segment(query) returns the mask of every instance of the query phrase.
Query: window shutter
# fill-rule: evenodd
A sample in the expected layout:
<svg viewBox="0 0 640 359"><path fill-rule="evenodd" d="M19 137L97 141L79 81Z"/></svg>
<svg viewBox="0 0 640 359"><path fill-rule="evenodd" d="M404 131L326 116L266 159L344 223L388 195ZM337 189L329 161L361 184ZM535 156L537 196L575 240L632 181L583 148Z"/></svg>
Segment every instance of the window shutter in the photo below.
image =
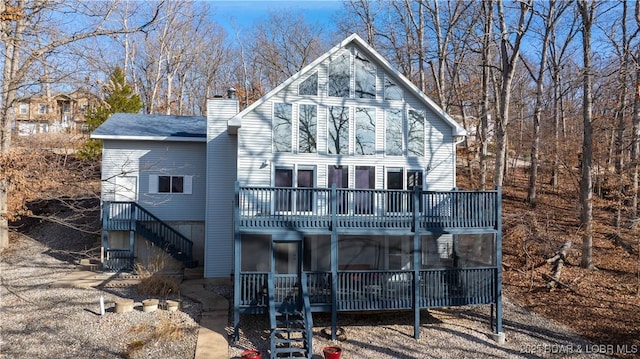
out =
<svg viewBox="0 0 640 359"><path fill-rule="evenodd" d="M153 194L159 193L158 192L158 188L159 176L157 175L149 175L149 186L148 193Z"/></svg>
<svg viewBox="0 0 640 359"><path fill-rule="evenodd" d="M183 191L184 194L192 194L192 177L194 176L184 176Z"/></svg>

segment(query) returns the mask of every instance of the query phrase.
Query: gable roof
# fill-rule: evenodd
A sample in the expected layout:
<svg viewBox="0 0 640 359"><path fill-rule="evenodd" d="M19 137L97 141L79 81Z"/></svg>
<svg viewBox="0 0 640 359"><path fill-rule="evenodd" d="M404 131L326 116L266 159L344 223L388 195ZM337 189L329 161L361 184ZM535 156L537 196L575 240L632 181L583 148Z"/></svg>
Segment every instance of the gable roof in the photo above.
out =
<svg viewBox="0 0 640 359"><path fill-rule="evenodd" d="M288 86L293 82L302 77L328 58L351 43L355 44L370 58L392 76L397 83L407 89L427 107L446 123L452 127L453 136L465 136L467 131L459 124L432 100L425 95L422 91L397 70L376 51L360 37L356 34L352 34L340 43L328 51L265 95L261 98L233 117L228 122L228 132L235 135L242 124L242 117L252 111L257 107L266 102L273 96Z"/></svg>
<svg viewBox="0 0 640 359"><path fill-rule="evenodd" d="M128 140L144 140L167 141L196 142L206 142L206 117L192 116L156 115L123 113L114 113L90 135L92 139Z"/></svg>

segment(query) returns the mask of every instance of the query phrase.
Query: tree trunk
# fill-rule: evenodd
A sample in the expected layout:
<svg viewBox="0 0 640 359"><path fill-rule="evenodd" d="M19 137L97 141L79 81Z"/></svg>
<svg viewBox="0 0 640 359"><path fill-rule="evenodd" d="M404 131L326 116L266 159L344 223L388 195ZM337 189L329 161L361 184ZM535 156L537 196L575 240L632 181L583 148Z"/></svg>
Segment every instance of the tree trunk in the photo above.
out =
<svg viewBox="0 0 640 359"><path fill-rule="evenodd" d="M488 132L490 116L489 111L490 71L491 45L493 10L493 1L490 0L482 2L483 11L483 15L485 19L482 49L482 86L481 112L480 116L481 120L478 139L480 148L479 155L479 162L480 172L479 185L482 190L486 190L487 170L488 144Z"/></svg>
<svg viewBox="0 0 640 359"><path fill-rule="evenodd" d="M9 155L11 146L12 124L15 118L13 107L17 89L16 76L20 53L18 44L22 37L22 33L24 26L21 19L15 24L9 21L0 21L0 35L5 45L6 52L3 72L2 93L2 101L0 109L0 167L4 167L4 163ZM8 182L3 173L0 178L0 250L6 248L9 243L8 210ZM24 8L24 4L21 0L17 7ZM5 3L3 0L0 10L4 11Z"/></svg>
<svg viewBox="0 0 640 359"><path fill-rule="evenodd" d="M582 238L582 253L581 266L584 268L593 268L592 255L592 177L591 173L592 169L592 108L593 104L592 83L591 52L591 29L595 5L595 0L578 0L577 4L581 15L582 25L583 61L584 66L583 83L583 136L580 190L581 220L581 225L583 233Z"/></svg>
<svg viewBox="0 0 640 359"><path fill-rule="evenodd" d="M631 154L632 169L631 182L632 192L631 219L635 221L638 217L638 201L639 179L640 141L640 66L637 66L635 74L636 90L634 105L633 128ZM640 50L637 56L640 60Z"/></svg>
<svg viewBox="0 0 640 359"><path fill-rule="evenodd" d="M502 186L506 169L508 136L509 112L511 97L511 88L515 72L516 64L519 58L519 52L522 39L529 26L531 19L529 15L531 8L531 3L523 1L520 5L517 29L512 43L507 24L507 18L504 12L504 6L503 1L499 1L498 6L501 34L500 48L501 70L501 76L499 109L496 121L496 126L495 130L497 143L494 182L494 186Z"/></svg>
<svg viewBox="0 0 640 359"><path fill-rule="evenodd" d="M548 6L549 6L545 21L545 32L543 36L543 40L538 73L536 80L536 95L533 120L533 139L531 147L531 163L529 177L529 184L527 201L532 208L536 206L537 183L539 160L540 134L540 123L542 115L544 86L544 77L547 61L548 49L550 38L555 28L556 19L555 8L556 4L555 1L549 1Z"/></svg>

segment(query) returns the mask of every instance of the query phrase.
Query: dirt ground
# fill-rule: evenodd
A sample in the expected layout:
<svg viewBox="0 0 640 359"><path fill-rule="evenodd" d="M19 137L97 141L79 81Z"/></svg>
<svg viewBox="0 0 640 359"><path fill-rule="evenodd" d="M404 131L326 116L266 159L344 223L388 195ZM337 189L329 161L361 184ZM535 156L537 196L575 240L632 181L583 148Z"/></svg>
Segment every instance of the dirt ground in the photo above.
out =
<svg viewBox="0 0 640 359"><path fill-rule="evenodd" d="M593 263L597 269L590 270L579 267L582 253L582 234L579 227L580 217L578 202L577 187L574 183L565 183L554 191L549 184L542 184L538 196L538 205L533 209L526 204L528 178L525 169L519 169L510 176L511 181L503 186L503 267L504 289L509 298L525 308L568 326L598 345L612 345L614 354L621 356L640 356L640 236L639 229L622 228L618 230L612 225L615 213L613 204L594 195ZM553 265L544 261L554 255L566 241L571 241L572 245L567 256L567 262L561 272L560 281L567 285L550 290L545 286L549 281L542 276L552 274ZM459 183L464 189L460 176L465 171L459 170Z"/></svg>

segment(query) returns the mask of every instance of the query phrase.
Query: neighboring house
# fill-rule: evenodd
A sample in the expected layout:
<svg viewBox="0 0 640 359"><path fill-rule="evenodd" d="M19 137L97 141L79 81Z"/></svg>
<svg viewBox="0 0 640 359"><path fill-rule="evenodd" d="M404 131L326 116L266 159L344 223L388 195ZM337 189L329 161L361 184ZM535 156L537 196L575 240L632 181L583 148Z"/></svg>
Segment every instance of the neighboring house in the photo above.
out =
<svg viewBox="0 0 640 359"><path fill-rule="evenodd" d="M105 263L112 268L128 263L133 252L140 258L143 243L154 242L187 265L203 264L205 277L233 277L234 287L234 323L237 331L241 313L270 313L272 356L286 352L311 356L311 312L331 311L335 337L337 312L371 310L414 310L415 336L419 336L420 308L491 303L496 334L501 332L501 191L461 191L456 189L456 146L466 131L355 34L351 36L241 112L233 92L225 99L208 100L207 118L114 114L91 137L103 140L103 210ZM287 339L298 334L302 347L291 346ZM185 236L179 237L159 223L165 222ZM162 241L160 231L168 232L169 241Z"/></svg>
<svg viewBox="0 0 640 359"><path fill-rule="evenodd" d="M79 132L87 130L85 123L85 116L88 110L99 105L100 101L98 97L91 93L83 90L77 90L70 93L62 93L54 96L38 95L34 95L17 100L14 106L16 117L15 128L19 135L24 136L39 133Z"/></svg>

